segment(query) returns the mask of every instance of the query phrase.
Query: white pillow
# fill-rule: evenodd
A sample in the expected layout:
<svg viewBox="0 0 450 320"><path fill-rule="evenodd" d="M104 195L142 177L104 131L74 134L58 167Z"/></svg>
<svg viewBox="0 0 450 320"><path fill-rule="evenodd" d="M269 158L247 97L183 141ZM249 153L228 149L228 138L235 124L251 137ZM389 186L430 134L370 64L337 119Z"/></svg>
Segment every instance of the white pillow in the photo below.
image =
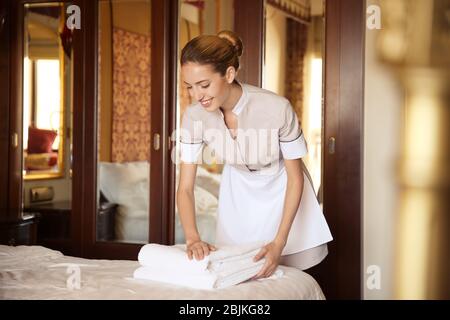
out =
<svg viewBox="0 0 450 320"><path fill-rule="evenodd" d="M143 218L148 216L149 200L149 163L144 161L139 162L115 163L99 162L99 181L100 189L108 200L119 205L118 210L123 217L138 218Z"/></svg>

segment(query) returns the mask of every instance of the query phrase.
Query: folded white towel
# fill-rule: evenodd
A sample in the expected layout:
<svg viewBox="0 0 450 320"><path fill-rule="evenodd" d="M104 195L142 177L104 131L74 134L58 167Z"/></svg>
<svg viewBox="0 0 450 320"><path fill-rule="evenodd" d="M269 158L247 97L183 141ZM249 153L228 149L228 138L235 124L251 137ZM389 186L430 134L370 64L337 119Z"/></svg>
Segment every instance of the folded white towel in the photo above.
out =
<svg viewBox="0 0 450 320"><path fill-rule="evenodd" d="M183 270L186 272L204 272L211 263L233 263L245 259L250 262L258 252L263 245L259 243L252 244L237 246L222 246L215 251L211 251L210 254L203 259L199 261L195 259L189 260L186 253L186 245L179 245L169 246L157 244L147 244L142 247L138 255L138 261L143 266L158 268L175 268L178 270Z"/></svg>
<svg viewBox="0 0 450 320"><path fill-rule="evenodd" d="M169 269L162 269L151 267L140 267L134 271L133 277L136 279L150 280L159 282L163 282L181 286L184 286L197 289L213 289L217 280L217 275L205 271L204 273L196 273L190 274L183 272L175 272Z"/></svg>
<svg viewBox="0 0 450 320"><path fill-rule="evenodd" d="M201 289L216 289L225 288L245 281L255 276L261 269L265 261L264 258L254 263L253 259L263 245L255 244L241 246L221 247L217 250L212 252L202 260L198 261L194 259L190 260L186 257L186 245L167 246L155 244L149 244L141 248L138 259L142 267L138 268L134 273L134 278L165 282L178 285ZM281 277L283 273L278 268L273 277Z"/></svg>

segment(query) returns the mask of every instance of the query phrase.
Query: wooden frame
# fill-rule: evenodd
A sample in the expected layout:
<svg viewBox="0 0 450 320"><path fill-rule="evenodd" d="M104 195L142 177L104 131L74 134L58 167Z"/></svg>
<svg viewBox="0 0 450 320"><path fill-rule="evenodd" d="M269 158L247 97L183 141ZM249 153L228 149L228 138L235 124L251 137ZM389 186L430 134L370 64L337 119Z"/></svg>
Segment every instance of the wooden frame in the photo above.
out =
<svg viewBox="0 0 450 320"><path fill-rule="evenodd" d="M23 125L22 121L23 113L23 46L24 26L23 22L24 14L24 4L51 3L60 3L67 2L67 0L7 0L2 2L0 7L2 18L0 30L0 35L2 42L0 62L4 71L0 79L1 83L2 103L6 103L1 109L4 113L1 120L4 138L0 140L0 148L7 157L7 165L3 166L1 170L7 170L3 177L9 177L3 180L0 190L5 199L0 198L0 220L14 220L21 219L23 202L23 180L32 180L44 177L51 179L64 177L64 168L61 166L61 174L37 174L30 179L26 179L22 175L23 135ZM58 157L58 163L63 164L61 153Z"/></svg>
<svg viewBox="0 0 450 320"><path fill-rule="evenodd" d="M324 189L324 211L334 237L333 241L329 243L329 255L325 261L310 272L322 286L326 296L331 299L363 299L363 213L362 209L363 163L363 122L364 88L365 1L355 0L326 0L325 96L323 157L324 173L323 181ZM336 142L334 155L328 152L328 143L333 137Z"/></svg>
<svg viewBox="0 0 450 320"><path fill-rule="evenodd" d="M23 35L23 5L22 1L11 1L10 2L10 42L10 62L9 90L9 118L9 126L9 131L7 135L8 151L8 205L6 213L6 220L16 220L21 218L21 212L23 195L22 184L22 140L22 108L17 106L22 106L22 76L23 70L22 65L23 43L22 39ZM15 37L16 41L12 41Z"/></svg>
<svg viewBox="0 0 450 320"><path fill-rule="evenodd" d="M6 198L0 201L0 220L16 220L21 218L23 201L22 165L23 139L22 121L23 113L23 63L22 59L23 55L23 18L24 14L23 5L27 3L31 4L44 2L48 3L57 2L66 2L63 0L8 0L2 2L0 7L2 14L3 22L0 31L0 36L2 40L1 55L0 57L3 70L1 80L2 84L2 103L6 103L0 112L5 112L1 119L5 132L0 132L4 137L0 142L0 150L2 150L7 158L7 166L2 166L2 170L6 170L4 177L8 177L0 187L1 192L3 187L6 189L2 193Z"/></svg>
<svg viewBox="0 0 450 320"><path fill-rule="evenodd" d="M0 167L0 175L3 179L0 179L0 221L4 221L18 219L18 211L14 212L9 209L11 200L13 203L18 196L12 194L10 179L14 179L17 183L17 177L10 177L15 167L10 167L11 156L10 153L14 151L10 143L12 137L10 127L10 109L12 105L10 96L12 91L12 86L14 74L14 66L12 63L11 33L14 28L16 17L12 14L13 4L11 0L0 1L0 43L3 43L0 47L0 96L2 97L0 100L0 152L5 160Z"/></svg>
<svg viewBox="0 0 450 320"><path fill-rule="evenodd" d="M57 165L58 163L58 172L53 172L50 170L35 170L29 173L23 175L23 180L26 181L45 180L66 178L66 168L64 160L66 159L66 144L67 130L68 126L66 122L67 117L66 110L66 102L64 96L70 92L66 92L65 69L67 61L64 51L63 46L59 44L58 53L60 65L59 71L60 83L60 95L61 99L60 104L60 127L58 131L59 143ZM36 117L36 93L35 91L36 87L37 67L36 60L34 59L30 62L32 62L31 76L32 80L32 105L31 109L32 119L31 125L34 126ZM55 3L55 7L59 7L61 14L58 29L61 28L65 21L64 16L65 16L64 7L59 5L65 2L63 1L54 1L48 3ZM20 21L24 21L25 17L23 11ZM33 4L27 1L26 0L23 4ZM22 75L22 89L24 80ZM23 133L23 124L21 132Z"/></svg>
<svg viewBox="0 0 450 320"><path fill-rule="evenodd" d="M333 156L324 151L324 165L326 169L326 174L324 178L324 210L331 213L328 217L333 228L335 241L330 244L330 255L328 261L324 266L330 271L325 274L336 274L329 283L328 296L333 298L354 299L363 299L363 278L364 274L363 265L363 213L362 209L363 163L363 129L365 42L365 1L355 0L342 0L338 2L331 0L327 0L326 35L327 40L325 75L325 134L324 141L328 141L333 136L336 140L336 152Z"/></svg>
<svg viewBox="0 0 450 320"><path fill-rule="evenodd" d="M97 242L96 238L97 176L97 107L97 87L91 84L97 83L97 33L89 30L97 30L98 14L98 8L97 1L79 0L75 4L80 6L84 24L81 30L75 31L74 44L74 65L79 66L74 74L74 84L78 89L78 93L74 95L74 109L78 111L78 115L74 122L74 127L79 128L74 134L74 141L78 146L74 151L74 164L79 175L77 181L82 191L81 200L73 208L72 228L74 243L74 252L79 256L112 259L130 259L135 260L142 244L107 242ZM173 62L174 57L173 36L169 36L174 30L173 16L176 12L174 1L152 0L152 42L160 45L152 47L151 58L152 71L151 120L151 136L160 135L160 150L151 149L150 194L149 242L158 243L168 243L170 235L173 231L168 226L171 216L162 212L169 212L171 187L170 178L174 173L170 159L170 151L169 134L172 124L170 119L172 114L168 105L174 105L176 88L172 88L170 84L176 79Z"/></svg>
<svg viewBox="0 0 450 320"><path fill-rule="evenodd" d="M234 4L235 14L235 24L234 28L236 33L240 36L244 44L245 44L243 54L241 57L241 69L238 76L240 80L246 83L260 87L262 84L262 69L264 54L264 0L244 0L246 1L235 0Z"/></svg>

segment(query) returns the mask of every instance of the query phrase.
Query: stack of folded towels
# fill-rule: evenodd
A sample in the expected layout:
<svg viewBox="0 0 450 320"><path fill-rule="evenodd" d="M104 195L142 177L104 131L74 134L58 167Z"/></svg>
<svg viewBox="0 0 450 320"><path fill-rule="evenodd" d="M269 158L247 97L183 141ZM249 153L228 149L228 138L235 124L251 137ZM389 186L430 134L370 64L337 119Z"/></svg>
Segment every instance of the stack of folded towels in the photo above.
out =
<svg viewBox="0 0 450 320"><path fill-rule="evenodd" d="M259 273L264 264L265 259L254 262L254 258L262 246L257 244L238 246L219 247L216 251L211 251L209 255L202 260L188 259L185 245L168 246L156 244L147 244L141 248L138 256L138 260L141 265L134 273L134 278L164 282L182 286L200 289L220 289L235 285L250 279ZM271 278L281 277L283 274L282 269L278 269Z"/></svg>

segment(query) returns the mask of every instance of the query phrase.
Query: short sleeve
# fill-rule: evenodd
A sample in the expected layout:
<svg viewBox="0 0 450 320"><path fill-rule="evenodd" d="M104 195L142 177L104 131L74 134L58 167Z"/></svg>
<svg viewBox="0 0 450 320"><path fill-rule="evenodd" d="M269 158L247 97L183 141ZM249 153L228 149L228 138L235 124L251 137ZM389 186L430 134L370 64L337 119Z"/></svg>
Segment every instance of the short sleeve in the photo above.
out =
<svg viewBox="0 0 450 320"><path fill-rule="evenodd" d="M193 119L188 109L184 112L181 124L180 141L180 145L181 161L188 163L196 163L198 160L204 145L203 140L203 134L202 121Z"/></svg>
<svg viewBox="0 0 450 320"><path fill-rule="evenodd" d="M299 123L298 118L290 103L287 103L284 108L283 113L283 123L279 131L280 148L284 159L298 159L304 157L307 153L307 148L306 144L301 127Z"/></svg>

